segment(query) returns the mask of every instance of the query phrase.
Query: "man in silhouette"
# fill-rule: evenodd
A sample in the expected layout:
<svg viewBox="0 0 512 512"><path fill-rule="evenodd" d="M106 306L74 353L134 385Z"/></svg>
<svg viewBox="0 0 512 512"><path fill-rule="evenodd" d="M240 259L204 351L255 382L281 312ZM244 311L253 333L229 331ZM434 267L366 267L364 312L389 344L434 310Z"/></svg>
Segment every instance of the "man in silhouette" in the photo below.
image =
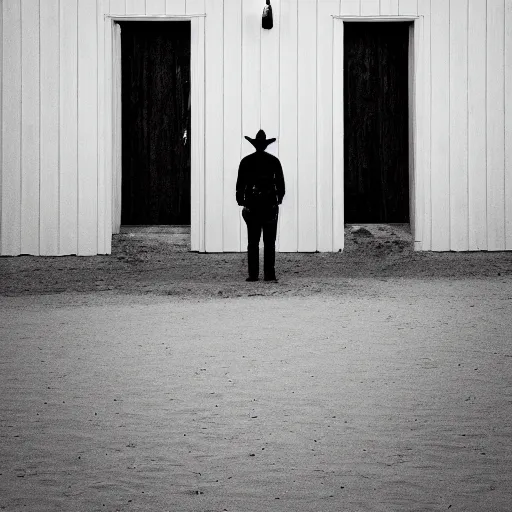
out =
<svg viewBox="0 0 512 512"><path fill-rule="evenodd" d="M259 277L259 244L262 231L264 246L264 281L277 281L275 273L275 244L279 211L279 207L285 194L285 186L283 172L279 159L265 151L268 145L275 142L275 138L267 139L264 130L259 130L255 139L244 137L255 147L256 151L242 159L239 167L236 188L236 198L238 205L243 206L242 215L247 225L248 241L248 281L257 281Z"/></svg>

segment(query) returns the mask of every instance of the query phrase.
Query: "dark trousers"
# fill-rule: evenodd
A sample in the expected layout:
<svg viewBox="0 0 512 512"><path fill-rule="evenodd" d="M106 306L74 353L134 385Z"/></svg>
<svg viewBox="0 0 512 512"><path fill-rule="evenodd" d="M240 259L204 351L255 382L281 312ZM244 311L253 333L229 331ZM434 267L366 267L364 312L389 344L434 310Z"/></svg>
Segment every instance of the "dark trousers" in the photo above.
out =
<svg viewBox="0 0 512 512"><path fill-rule="evenodd" d="M271 279L275 278L275 243L277 231L278 217L278 206L274 208L259 211L243 208L242 215L247 225L248 241L247 252L248 250L248 269L249 277L253 278L257 278L259 274L259 242L263 231L264 255L264 278Z"/></svg>

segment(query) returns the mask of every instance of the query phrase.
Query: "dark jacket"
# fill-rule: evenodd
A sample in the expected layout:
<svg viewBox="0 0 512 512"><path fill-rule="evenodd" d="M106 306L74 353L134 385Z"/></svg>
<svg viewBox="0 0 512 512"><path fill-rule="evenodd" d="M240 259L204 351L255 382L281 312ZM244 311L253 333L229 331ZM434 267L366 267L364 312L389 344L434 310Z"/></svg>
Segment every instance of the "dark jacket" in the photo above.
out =
<svg viewBox="0 0 512 512"><path fill-rule="evenodd" d="M264 151L256 151L242 159L239 166L237 183L236 184L236 197L237 203L241 206L247 206L246 201L246 193L253 185L268 186L272 181L276 192L276 205L281 203L285 193L285 186L282 168L279 159L271 154Z"/></svg>

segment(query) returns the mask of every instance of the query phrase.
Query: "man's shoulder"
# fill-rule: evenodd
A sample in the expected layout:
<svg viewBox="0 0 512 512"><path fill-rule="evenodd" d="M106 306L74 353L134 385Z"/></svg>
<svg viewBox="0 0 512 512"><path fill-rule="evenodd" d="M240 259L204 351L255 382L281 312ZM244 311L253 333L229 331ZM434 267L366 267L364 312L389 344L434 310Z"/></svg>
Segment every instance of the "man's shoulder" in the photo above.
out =
<svg viewBox="0 0 512 512"><path fill-rule="evenodd" d="M267 152L264 153L266 154L268 159L276 163L280 163L279 158L272 154Z"/></svg>
<svg viewBox="0 0 512 512"><path fill-rule="evenodd" d="M280 162L278 158L270 153L264 151L262 152L254 152L250 154L243 157L240 163L242 165L252 163L272 162L273 164L280 165Z"/></svg>

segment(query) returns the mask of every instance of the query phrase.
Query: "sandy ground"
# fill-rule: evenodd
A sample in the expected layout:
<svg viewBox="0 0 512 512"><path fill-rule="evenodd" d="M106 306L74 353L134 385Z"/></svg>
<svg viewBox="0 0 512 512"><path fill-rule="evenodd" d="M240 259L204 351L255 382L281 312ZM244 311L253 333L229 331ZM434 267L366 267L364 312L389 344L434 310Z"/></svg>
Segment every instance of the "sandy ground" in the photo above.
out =
<svg viewBox="0 0 512 512"><path fill-rule="evenodd" d="M245 283L245 255L200 255L188 253L186 235L128 232L116 238L112 258L2 258L0 262L0 509L14 511L175 511L179 512L306 511L511 511L512 495L512 254L418 254L411 251L407 233L396 227L385 227L369 236L351 234L344 254L278 255L279 283Z"/></svg>

